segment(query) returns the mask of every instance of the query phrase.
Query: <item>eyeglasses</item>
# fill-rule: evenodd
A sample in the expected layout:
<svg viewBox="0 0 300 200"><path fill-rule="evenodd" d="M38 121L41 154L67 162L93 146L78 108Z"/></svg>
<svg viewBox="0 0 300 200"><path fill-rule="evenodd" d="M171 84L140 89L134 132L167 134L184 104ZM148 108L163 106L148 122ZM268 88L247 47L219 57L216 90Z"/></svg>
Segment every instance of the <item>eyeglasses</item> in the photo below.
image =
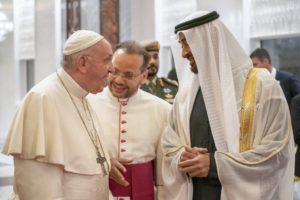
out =
<svg viewBox="0 0 300 200"><path fill-rule="evenodd" d="M123 73L115 69L115 71L110 73L110 75L114 76L115 77L119 76L123 78L124 79L128 80L132 80L141 75L143 73L138 74L130 73L132 72L127 72Z"/></svg>

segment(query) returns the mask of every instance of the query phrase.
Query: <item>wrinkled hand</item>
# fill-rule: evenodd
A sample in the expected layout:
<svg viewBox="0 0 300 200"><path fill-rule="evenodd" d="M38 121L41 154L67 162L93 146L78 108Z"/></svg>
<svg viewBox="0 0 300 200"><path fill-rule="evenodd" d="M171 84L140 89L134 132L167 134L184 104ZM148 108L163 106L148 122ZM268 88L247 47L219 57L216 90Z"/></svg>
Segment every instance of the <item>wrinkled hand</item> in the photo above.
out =
<svg viewBox="0 0 300 200"><path fill-rule="evenodd" d="M179 164L178 163L179 168L182 173L187 173L189 176L194 177L206 177L208 176L209 168L209 164L210 160L209 159L209 155L206 148L200 148L196 147L192 148L188 147L185 147L185 151L182 153Z"/></svg>
<svg viewBox="0 0 300 200"><path fill-rule="evenodd" d="M126 160L122 159L111 158L111 170L109 174L109 177L115 181L119 184L126 187L127 186L129 186L129 182L124 178L123 173L127 172L126 171L126 168L124 166L125 164L129 164L131 161Z"/></svg>

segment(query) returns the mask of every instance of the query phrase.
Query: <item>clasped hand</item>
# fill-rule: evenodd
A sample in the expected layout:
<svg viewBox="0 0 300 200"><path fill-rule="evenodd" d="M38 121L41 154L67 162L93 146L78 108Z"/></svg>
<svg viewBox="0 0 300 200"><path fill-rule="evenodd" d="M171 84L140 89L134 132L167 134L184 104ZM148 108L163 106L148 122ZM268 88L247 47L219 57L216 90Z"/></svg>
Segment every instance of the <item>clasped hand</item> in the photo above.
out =
<svg viewBox="0 0 300 200"><path fill-rule="evenodd" d="M209 155L206 148L202 148L194 147L193 148L189 147L185 147L185 151L181 154L180 161L178 165L181 172L187 174L191 177L208 177L210 159L209 161Z"/></svg>

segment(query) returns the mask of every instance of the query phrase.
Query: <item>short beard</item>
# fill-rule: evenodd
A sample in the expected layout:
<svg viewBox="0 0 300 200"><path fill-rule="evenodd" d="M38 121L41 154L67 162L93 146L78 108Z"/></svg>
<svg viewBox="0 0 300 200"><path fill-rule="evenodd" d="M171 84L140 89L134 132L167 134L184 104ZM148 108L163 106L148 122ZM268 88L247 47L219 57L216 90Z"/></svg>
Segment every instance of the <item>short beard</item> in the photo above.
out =
<svg viewBox="0 0 300 200"><path fill-rule="evenodd" d="M194 74L198 74L198 69L196 65L192 66L191 65L190 69Z"/></svg>

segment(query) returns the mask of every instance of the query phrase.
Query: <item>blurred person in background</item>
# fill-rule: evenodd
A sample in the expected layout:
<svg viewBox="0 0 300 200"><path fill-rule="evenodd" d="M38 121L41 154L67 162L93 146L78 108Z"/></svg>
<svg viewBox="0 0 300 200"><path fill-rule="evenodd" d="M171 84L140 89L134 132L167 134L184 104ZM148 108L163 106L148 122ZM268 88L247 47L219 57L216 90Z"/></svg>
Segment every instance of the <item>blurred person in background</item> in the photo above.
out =
<svg viewBox="0 0 300 200"><path fill-rule="evenodd" d="M148 72L148 77L146 81L141 87L141 89L165 100L170 103L173 103L176 94L178 90L178 85L176 81L163 77L158 77L157 74L160 66L159 59L159 55L160 45L158 41L154 40L145 40L140 42L140 43L145 49L148 53L150 60L147 68Z"/></svg>
<svg viewBox="0 0 300 200"><path fill-rule="evenodd" d="M291 104L291 115L293 130L295 143L297 147L295 158L295 182L294 195L294 199L296 200L300 199L300 147L299 149L300 141L300 94L299 94L292 99Z"/></svg>
<svg viewBox="0 0 300 200"><path fill-rule="evenodd" d="M282 89L284 93L289 106L290 106L291 100L292 98L298 94L300 94L300 81L298 77L288 72L276 70L276 68L272 66L271 59L269 54L267 50L263 48L257 48L251 53L250 58L252 59L253 65L254 67L267 69L272 75L275 79L279 81Z"/></svg>

